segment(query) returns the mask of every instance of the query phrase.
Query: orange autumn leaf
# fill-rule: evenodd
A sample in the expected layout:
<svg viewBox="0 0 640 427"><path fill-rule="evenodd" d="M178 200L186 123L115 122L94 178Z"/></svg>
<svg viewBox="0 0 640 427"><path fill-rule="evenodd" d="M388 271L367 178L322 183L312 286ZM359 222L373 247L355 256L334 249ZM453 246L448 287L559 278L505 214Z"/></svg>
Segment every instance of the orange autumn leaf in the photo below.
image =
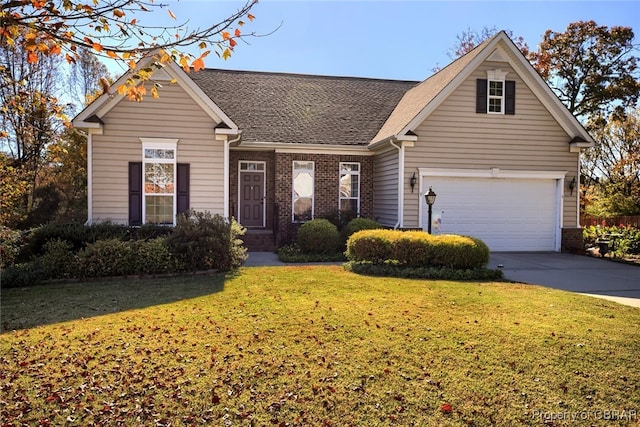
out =
<svg viewBox="0 0 640 427"><path fill-rule="evenodd" d="M103 46L99 43L93 43L92 46L92 48L98 52L101 52L103 50Z"/></svg>
<svg viewBox="0 0 640 427"><path fill-rule="evenodd" d="M205 65L203 60L202 57L200 57L193 61L191 65L194 71L198 71L205 68Z"/></svg>
<svg viewBox="0 0 640 427"><path fill-rule="evenodd" d="M125 14L122 10L119 9L115 9L113 12L114 16L119 17L117 18L121 18L126 15Z"/></svg>
<svg viewBox="0 0 640 427"><path fill-rule="evenodd" d="M225 41L229 39L230 37L230 36L229 32L225 31L222 31L221 34L222 37Z"/></svg>
<svg viewBox="0 0 640 427"><path fill-rule="evenodd" d="M28 57L27 59L28 63L37 63L38 61L38 57L36 53L32 51L28 53Z"/></svg>
<svg viewBox="0 0 640 427"><path fill-rule="evenodd" d="M50 48L50 54L53 55L57 55L61 54L61 46L56 44Z"/></svg>
<svg viewBox="0 0 640 427"><path fill-rule="evenodd" d="M106 51L106 54L110 57L114 59L119 59L119 58L118 54L112 51Z"/></svg>
<svg viewBox="0 0 640 427"><path fill-rule="evenodd" d="M175 20L176 18L175 14L169 9L168 8L168 12L171 18Z"/></svg>
<svg viewBox="0 0 640 427"><path fill-rule="evenodd" d="M255 16L251 14L248 14L247 17L250 21L253 21L255 18Z"/></svg>
<svg viewBox="0 0 640 427"><path fill-rule="evenodd" d="M230 39L229 42L230 47L232 48L236 46L237 44L237 43L234 39Z"/></svg>
<svg viewBox="0 0 640 427"><path fill-rule="evenodd" d="M236 28L235 31L235 37L240 37L241 33L241 31L240 30Z"/></svg>

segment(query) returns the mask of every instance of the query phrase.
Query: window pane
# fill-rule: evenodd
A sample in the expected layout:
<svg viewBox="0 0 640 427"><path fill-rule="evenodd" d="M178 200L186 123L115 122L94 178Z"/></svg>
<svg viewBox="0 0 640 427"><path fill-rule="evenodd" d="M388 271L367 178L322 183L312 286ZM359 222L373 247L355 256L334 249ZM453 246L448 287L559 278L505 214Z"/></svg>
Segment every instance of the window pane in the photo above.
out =
<svg viewBox="0 0 640 427"><path fill-rule="evenodd" d="M341 174L345 174L351 172L358 172L359 170L359 164L357 163L342 163L341 166Z"/></svg>
<svg viewBox="0 0 640 427"><path fill-rule="evenodd" d="M359 175L343 175L340 180L340 197L359 197L359 184L358 186L359 180Z"/></svg>
<svg viewBox="0 0 640 427"><path fill-rule="evenodd" d="M174 149L144 149L144 155L146 159L174 159Z"/></svg>
<svg viewBox="0 0 640 427"><path fill-rule="evenodd" d="M313 169L313 162L311 161L293 161L293 166L295 170L305 170L312 171Z"/></svg>
<svg viewBox="0 0 640 427"><path fill-rule="evenodd" d="M163 194L173 194L174 190L174 164L170 163L145 163L145 193L148 194L158 193Z"/></svg>
<svg viewBox="0 0 640 427"><path fill-rule="evenodd" d="M358 213L358 200L356 199L341 199L340 202L340 211L343 212L347 211L348 212L352 212L357 215Z"/></svg>
<svg viewBox="0 0 640 427"><path fill-rule="evenodd" d="M300 172L298 173L294 173L293 184L294 197L313 197L313 177L310 173L306 172Z"/></svg>
<svg viewBox="0 0 640 427"><path fill-rule="evenodd" d="M312 198L297 198L293 204L293 211L294 221L299 222L310 220L312 219Z"/></svg>
<svg viewBox="0 0 640 427"><path fill-rule="evenodd" d="M173 196L145 196L146 210L145 219L145 223L160 224L173 224Z"/></svg>
<svg viewBox="0 0 640 427"><path fill-rule="evenodd" d="M501 99L497 98L490 98L489 101L489 111L492 112L501 112Z"/></svg>
<svg viewBox="0 0 640 427"><path fill-rule="evenodd" d="M500 96L501 98L503 91L503 82L499 81L491 81L489 87L489 95L492 96Z"/></svg>

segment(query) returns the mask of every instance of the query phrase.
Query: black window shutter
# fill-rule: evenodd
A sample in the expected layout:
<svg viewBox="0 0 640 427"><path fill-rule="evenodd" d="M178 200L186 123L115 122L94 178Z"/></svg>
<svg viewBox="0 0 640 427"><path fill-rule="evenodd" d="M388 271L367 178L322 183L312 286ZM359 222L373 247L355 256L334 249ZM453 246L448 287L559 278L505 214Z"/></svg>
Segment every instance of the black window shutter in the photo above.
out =
<svg viewBox="0 0 640 427"><path fill-rule="evenodd" d="M190 165L185 163L177 163L177 214L183 213L189 209L189 198L190 176Z"/></svg>
<svg viewBox="0 0 640 427"><path fill-rule="evenodd" d="M476 113L487 113L487 85L488 83L487 79L477 79L477 85L476 108Z"/></svg>
<svg viewBox="0 0 640 427"><path fill-rule="evenodd" d="M511 115L515 115L515 81L505 81L505 114Z"/></svg>
<svg viewBox="0 0 640 427"><path fill-rule="evenodd" d="M129 226L137 226L142 225L142 162L130 162L129 165Z"/></svg>

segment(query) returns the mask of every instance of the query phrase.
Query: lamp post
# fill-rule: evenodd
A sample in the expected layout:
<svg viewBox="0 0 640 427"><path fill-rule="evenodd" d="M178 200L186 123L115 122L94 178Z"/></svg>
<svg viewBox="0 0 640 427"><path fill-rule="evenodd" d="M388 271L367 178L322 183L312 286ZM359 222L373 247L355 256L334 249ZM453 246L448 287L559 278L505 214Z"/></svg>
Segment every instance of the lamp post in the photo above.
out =
<svg viewBox="0 0 640 427"><path fill-rule="evenodd" d="M424 194L425 200L428 206L428 233L431 234L432 228L432 207L435 202L436 197L436 193L432 191L434 190L430 187L428 192Z"/></svg>

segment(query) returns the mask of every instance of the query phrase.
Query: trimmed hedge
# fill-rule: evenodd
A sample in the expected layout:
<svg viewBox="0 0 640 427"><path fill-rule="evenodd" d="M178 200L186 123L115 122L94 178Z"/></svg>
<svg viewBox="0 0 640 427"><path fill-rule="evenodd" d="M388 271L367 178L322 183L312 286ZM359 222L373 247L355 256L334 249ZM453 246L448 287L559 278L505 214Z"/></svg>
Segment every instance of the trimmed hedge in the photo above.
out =
<svg viewBox="0 0 640 427"><path fill-rule="evenodd" d="M314 254L325 254L337 252L340 244L339 239L339 233L336 226L326 219L313 219L302 224L297 233L297 242L300 249L303 253Z"/></svg>
<svg viewBox="0 0 640 427"><path fill-rule="evenodd" d="M454 269L442 267L410 267L398 265L397 263L389 262L381 264L374 264L370 262L348 262L344 264L345 270L364 275L388 277L413 278L436 280L455 280L476 281L499 280L503 280L503 272L500 270L494 270L485 268L467 269Z"/></svg>
<svg viewBox="0 0 640 427"><path fill-rule="evenodd" d="M383 227L379 223L372 219L359 217L361 218L355 218L348 222L342 229L340 233L341 241L344 246L351 235L359 231L370 229L382 229Z"/></svg>
<svg viewBox="0 0 640 427"><path fill-rule="evenodd" d="M443 267L453 269L474 269L484 267L489 261L489 248L481 240L471 237L452 235L431 235L425 232L388 230L364 230L353 234L347 242L346 256L349 261L362 262L369 262L373 264L382 264L388 261L393 261L401 266L412 267Z"/></svg>

